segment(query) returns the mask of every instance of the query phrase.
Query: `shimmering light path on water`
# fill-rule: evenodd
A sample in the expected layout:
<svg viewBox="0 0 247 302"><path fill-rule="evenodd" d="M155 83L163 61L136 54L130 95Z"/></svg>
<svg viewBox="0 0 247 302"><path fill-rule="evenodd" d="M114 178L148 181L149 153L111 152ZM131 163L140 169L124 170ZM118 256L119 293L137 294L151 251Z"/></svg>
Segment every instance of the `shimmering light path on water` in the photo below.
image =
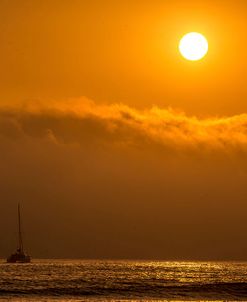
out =
<svg viewBox="0 0 247 302"><path fill-rule="evenodd" d="M7 264L3 262L0 265L0 300L23 301L99 301L182 301L194 300L199 301L213 300L217 301L224 300L230 301L239 300L247 300L247 263L233 262L164 262L142 261L103 261L57 260L37 260L30 264Z"/></svg>

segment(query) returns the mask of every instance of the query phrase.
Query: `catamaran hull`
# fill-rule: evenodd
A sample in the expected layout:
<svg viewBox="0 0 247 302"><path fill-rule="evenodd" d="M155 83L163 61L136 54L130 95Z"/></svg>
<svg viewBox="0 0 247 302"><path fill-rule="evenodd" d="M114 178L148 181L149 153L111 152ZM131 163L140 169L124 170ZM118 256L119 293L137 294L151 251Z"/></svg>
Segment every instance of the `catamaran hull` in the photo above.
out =
<svg viewBox="0 0 247 302"><path fill-rule="evenodd" d="M23 254L25 255L16 254L12 254L7 260L7 263L30 263L31 261L31 257L27 255Z"/></svg>

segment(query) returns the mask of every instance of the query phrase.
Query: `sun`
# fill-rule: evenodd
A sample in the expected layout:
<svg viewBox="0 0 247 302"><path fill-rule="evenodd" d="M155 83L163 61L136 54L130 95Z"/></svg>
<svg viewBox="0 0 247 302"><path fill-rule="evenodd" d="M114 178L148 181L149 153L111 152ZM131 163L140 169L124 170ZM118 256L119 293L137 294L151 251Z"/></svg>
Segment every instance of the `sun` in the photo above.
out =
<svg viewBox="0 0 247 302"><path fill-rule="evenodd" d="M201 59L207 54L208 50L208 42L206 38L201 34L196 32L192 32L187 34L180 40L179 46L179 50L183 57L188 60L193 61L197 61Z"/></svg>

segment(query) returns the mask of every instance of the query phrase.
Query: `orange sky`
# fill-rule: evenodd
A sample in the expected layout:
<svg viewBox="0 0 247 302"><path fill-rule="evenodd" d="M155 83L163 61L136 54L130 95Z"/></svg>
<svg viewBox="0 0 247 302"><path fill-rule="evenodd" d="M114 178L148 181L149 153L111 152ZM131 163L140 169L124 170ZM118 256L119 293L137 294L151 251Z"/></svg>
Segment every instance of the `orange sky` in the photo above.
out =
<svg viewBox="0 0 247 302"><path fill-rule="evenodd" d="M247 123L246 46L247 4L243 1L166 1L162 0L142 1L21 0L1 0L0 5L0 58L1 62L0 85L0 211L2 215L0 222L0 256L5 258L15 246L16 204L22 200L26 244L34 257L52 257L186 259L246 259L247 251L246 231L247 153ZM190 30L203 33L209 41L209 53L201 62L190 62L183 59L178 51L179 39Z"/></svg>
<svg viewBox="0 0 247 302"><path fill-rule="evenodd" d="M27 99L46 98L58 99L85 96L99 102L123 102L135 107L149 107L153 104L163 107L171 106L192 113L203 115L229 115L241 113L247 110L245 100L247 93L245 82L246 70L246 5L245 1L141 1L82 1L78 0L66 1L0 1L1 71L0 83L1 99L10 101ZM177 50L177 45L181 36L188 31L199 31L207 36L210 49L208 56L201 62L194 63L183 61Z"/></svg>

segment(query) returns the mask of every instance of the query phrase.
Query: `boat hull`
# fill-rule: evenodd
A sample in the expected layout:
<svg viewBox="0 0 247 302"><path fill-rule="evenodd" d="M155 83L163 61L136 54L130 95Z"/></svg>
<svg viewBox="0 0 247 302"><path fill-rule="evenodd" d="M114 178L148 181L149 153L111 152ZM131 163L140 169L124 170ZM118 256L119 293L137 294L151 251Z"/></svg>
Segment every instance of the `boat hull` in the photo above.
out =
<svg viewBox="0 0 247 302"><path fill-rule="evenodd" d="M7 263L29 263L31 262L31 258L30 256L23 253L16 253L12 254L8 259L7 257Z"/></svg>

